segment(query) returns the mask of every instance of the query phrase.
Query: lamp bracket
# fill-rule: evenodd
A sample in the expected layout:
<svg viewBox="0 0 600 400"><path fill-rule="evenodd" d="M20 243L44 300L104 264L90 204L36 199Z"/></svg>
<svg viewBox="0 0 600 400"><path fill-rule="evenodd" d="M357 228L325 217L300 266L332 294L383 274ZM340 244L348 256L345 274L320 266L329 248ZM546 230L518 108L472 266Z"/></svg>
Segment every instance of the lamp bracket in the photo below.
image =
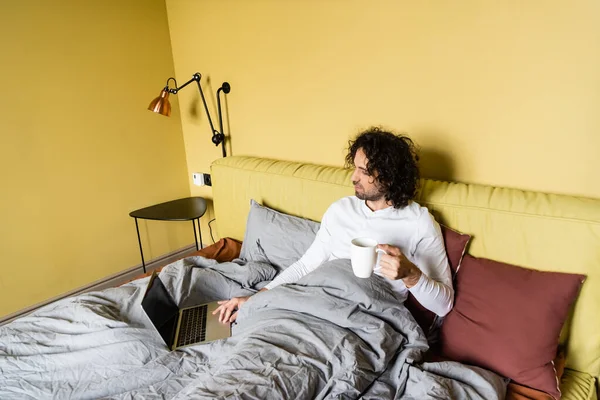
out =
<svg viewBox="0 0 600 400"><path fill-rule="evenodd" d="M231 88L229 83L224 81L220 89L226 94L228 94L230 92Z"/></svg>
<svg viewBox="0 0 600 400"><path fill-rule="evenodd" d="M223 142L225 138L224 134L219 132L215 130L213 133L212 140L216 147L217 146Z"/></svg>

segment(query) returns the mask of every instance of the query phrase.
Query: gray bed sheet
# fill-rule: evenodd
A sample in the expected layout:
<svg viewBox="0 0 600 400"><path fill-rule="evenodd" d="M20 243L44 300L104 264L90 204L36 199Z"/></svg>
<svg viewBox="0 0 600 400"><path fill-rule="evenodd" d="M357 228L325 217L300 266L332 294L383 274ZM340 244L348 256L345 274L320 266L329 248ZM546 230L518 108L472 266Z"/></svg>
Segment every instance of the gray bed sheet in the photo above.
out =
<svg viewBox="0 0 600 400"><path fill-rule="evenodd" d="M331 399L504 399L507 381L489 371L452 362L422 363L423 356L428 347L422 331L404 306L398 303L387 283L382 278L361 279L354 277L348 260L334 260L319 268L296 283L256 294L242 307L231 338L169 352L141 309L140 303L149 278L118 287L61 300L0 328L0 399ZM170 264L159 275L179 305L183 306L254 293L256 285L273 278L276 272L270 265L261 263L219 263L199 257L193 257Z"/></svg>

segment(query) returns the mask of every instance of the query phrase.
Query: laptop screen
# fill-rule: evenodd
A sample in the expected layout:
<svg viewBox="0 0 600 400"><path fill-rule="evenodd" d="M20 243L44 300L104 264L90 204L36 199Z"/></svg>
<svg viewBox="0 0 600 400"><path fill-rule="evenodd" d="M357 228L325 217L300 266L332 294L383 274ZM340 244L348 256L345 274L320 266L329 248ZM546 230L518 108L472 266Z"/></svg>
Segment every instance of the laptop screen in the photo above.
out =
<svg viewBox="0 0 600 400"><path fill-rule="evenodd" d="M179 309L175 303L164 285L157 275L153 275L142 302L142 307L169 348L171 348L173 344Z"/></svg>

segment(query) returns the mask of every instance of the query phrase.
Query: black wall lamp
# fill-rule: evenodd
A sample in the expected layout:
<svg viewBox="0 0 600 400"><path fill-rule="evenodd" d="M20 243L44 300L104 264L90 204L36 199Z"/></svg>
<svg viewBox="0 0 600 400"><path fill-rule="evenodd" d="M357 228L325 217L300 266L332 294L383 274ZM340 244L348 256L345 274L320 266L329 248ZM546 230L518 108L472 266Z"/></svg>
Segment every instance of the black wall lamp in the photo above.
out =
<svg viewBox="0 0 600 400"><path fill-rule="evenodd" d="M200 73L195 73L191 79L179 87L175 78L171 77L168 79L165 88L161 91L160 95L151 102L148 109L156 113L166 116L170 116L171 110L171 106L168 99L170 93L172 94L176 94L182 89L191 83L196 81L201 97L208 119L212 133L212 142L217 146L221 143L223 156L226 157L225 138L223 131L223 123L220 93L222 92L226 94L230 92L230 86L228 82L224 82L217 91L217 97L219 124L219 130L215 130L200 83L201 75ZM174 80L174 88L169 88L169 81Z"/></svg>

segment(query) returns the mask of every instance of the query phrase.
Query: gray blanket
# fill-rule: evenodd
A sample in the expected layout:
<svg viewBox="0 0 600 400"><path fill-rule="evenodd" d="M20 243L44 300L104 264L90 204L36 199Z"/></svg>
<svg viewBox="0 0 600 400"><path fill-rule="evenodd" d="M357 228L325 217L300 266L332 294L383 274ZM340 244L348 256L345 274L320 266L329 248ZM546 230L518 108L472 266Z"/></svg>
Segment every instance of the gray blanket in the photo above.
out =
<svg viewBox="0 0 600 400"><path fill-rule="evenodd" d="M241 309L231 338L175 351L168 350L141 310L140 303L148 278L116 288L86 294L57 302L0 328L0 399L91 399L102 398L125 399L206 399L210 398L245 399L399 398L404 399L504 399L506 381L489 371L456 363L422 363L427 346L423 334L408 311L398 303L386 282L380 278L360 279L353 276L348 260L335 260L319 268L296 283L256 294ZM180 306L253 293L257 283L274 278L274 270L267 264L216 263L198 256L171 264L161 272L161 278Z"/></svg>

